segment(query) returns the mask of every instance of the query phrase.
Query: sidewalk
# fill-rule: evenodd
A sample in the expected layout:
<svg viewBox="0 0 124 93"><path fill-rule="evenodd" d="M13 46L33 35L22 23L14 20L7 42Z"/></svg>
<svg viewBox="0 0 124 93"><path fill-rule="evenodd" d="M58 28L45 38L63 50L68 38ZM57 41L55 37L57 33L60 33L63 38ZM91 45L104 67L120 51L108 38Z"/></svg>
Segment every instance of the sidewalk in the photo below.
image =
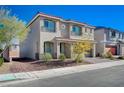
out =
<svg viewBox="0 0 124 93"><path fill-rule="evenodd" d="M0 75L0 86L3 85L4 81L8 82L7 81L19 80L17 81L22 80L29 80L42 79L54 77L65 75L75 73L86 71L90 70L94 70L99 69L106 68L114 66L117 66L124 65L124 61L123 60L121 61L116 61L110 62L100 63L94 64L84 65L69 67L60 68L47 70L40 71L36 71L28 72L18 73L4 74Z"/></svg>

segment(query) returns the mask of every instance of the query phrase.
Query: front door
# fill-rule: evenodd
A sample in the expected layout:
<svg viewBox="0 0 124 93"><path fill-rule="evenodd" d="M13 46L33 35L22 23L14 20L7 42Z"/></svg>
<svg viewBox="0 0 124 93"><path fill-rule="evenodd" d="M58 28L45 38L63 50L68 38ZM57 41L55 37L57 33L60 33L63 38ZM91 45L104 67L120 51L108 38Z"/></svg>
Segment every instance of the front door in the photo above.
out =
<svg viewBox="0 0 124 93"><path fill-rule="evenodd" d="M54 44L51 42L44 42L44 53L50 53L53 57L54 48Z"/></svg>
<svg viewBox="0 0 124 93"><path fill-rule="evenodd" d="M60 53L62 53L68 58L70 58L70 45L66 43L60 43Z"/></svg>

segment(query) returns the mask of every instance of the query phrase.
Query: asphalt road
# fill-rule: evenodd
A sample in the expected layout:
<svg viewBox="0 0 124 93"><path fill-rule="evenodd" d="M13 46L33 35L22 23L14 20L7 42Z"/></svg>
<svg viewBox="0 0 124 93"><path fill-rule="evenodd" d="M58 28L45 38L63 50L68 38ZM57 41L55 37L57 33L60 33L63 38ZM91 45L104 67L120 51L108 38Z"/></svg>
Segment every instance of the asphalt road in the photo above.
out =
<svg viewBox="0 0 124 93"><path fill-rule="evenodd" d="M77 73L68 75L64 75L64 76L57 77L46 79L36 80L23 83L8 85L8 87L124 87L124 65L122 66L118 66L107 68L95 70L82 72L81 73Z"/></svg>

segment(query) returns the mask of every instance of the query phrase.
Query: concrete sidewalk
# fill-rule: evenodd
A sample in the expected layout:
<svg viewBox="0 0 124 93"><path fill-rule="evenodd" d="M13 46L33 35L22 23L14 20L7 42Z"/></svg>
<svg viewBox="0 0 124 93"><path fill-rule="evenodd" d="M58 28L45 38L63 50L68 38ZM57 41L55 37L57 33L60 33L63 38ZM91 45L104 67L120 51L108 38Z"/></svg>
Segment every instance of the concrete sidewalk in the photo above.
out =
<svg viewBox="0 0 124 93"><path fill-rule="evenodd" d="M6 74L0 75L0 85L1 87L4 83L4 81L8 82L6 81L21 80L29 80L42 79L54 77L65 75L70 74L81 72L91 70L106 68L114 66L117 66L124 65L124 61L123 60L121 61L115 61L111 62L99 63L95 64L83 65L78 66L68 67L53 69L38 71L29 72L17 73Z"/></svg>

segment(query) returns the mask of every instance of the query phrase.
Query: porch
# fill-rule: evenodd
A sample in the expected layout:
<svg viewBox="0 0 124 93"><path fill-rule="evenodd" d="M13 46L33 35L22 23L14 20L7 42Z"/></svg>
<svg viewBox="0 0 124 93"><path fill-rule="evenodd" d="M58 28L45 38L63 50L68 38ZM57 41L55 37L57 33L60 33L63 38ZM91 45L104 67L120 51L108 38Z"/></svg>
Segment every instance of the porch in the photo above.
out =
<svg viewBox="0 0 124 93"><path fill-rule="evenodd" d="M56 45L55 49L56 53L56 58L59 58L59 56L61 53L66 54L64 55L68 58L73 58L74 56L73 47L73 43L78 41L80 40L74 39L68 39L56 37L55 42L55 47ZM95 43L94 41L91 41L93 45L92 49L88 52L90 53L85 56L90 57L95 57L96 55L96 54L95 50L96 52L95 48L96 50Z"/></svg>

